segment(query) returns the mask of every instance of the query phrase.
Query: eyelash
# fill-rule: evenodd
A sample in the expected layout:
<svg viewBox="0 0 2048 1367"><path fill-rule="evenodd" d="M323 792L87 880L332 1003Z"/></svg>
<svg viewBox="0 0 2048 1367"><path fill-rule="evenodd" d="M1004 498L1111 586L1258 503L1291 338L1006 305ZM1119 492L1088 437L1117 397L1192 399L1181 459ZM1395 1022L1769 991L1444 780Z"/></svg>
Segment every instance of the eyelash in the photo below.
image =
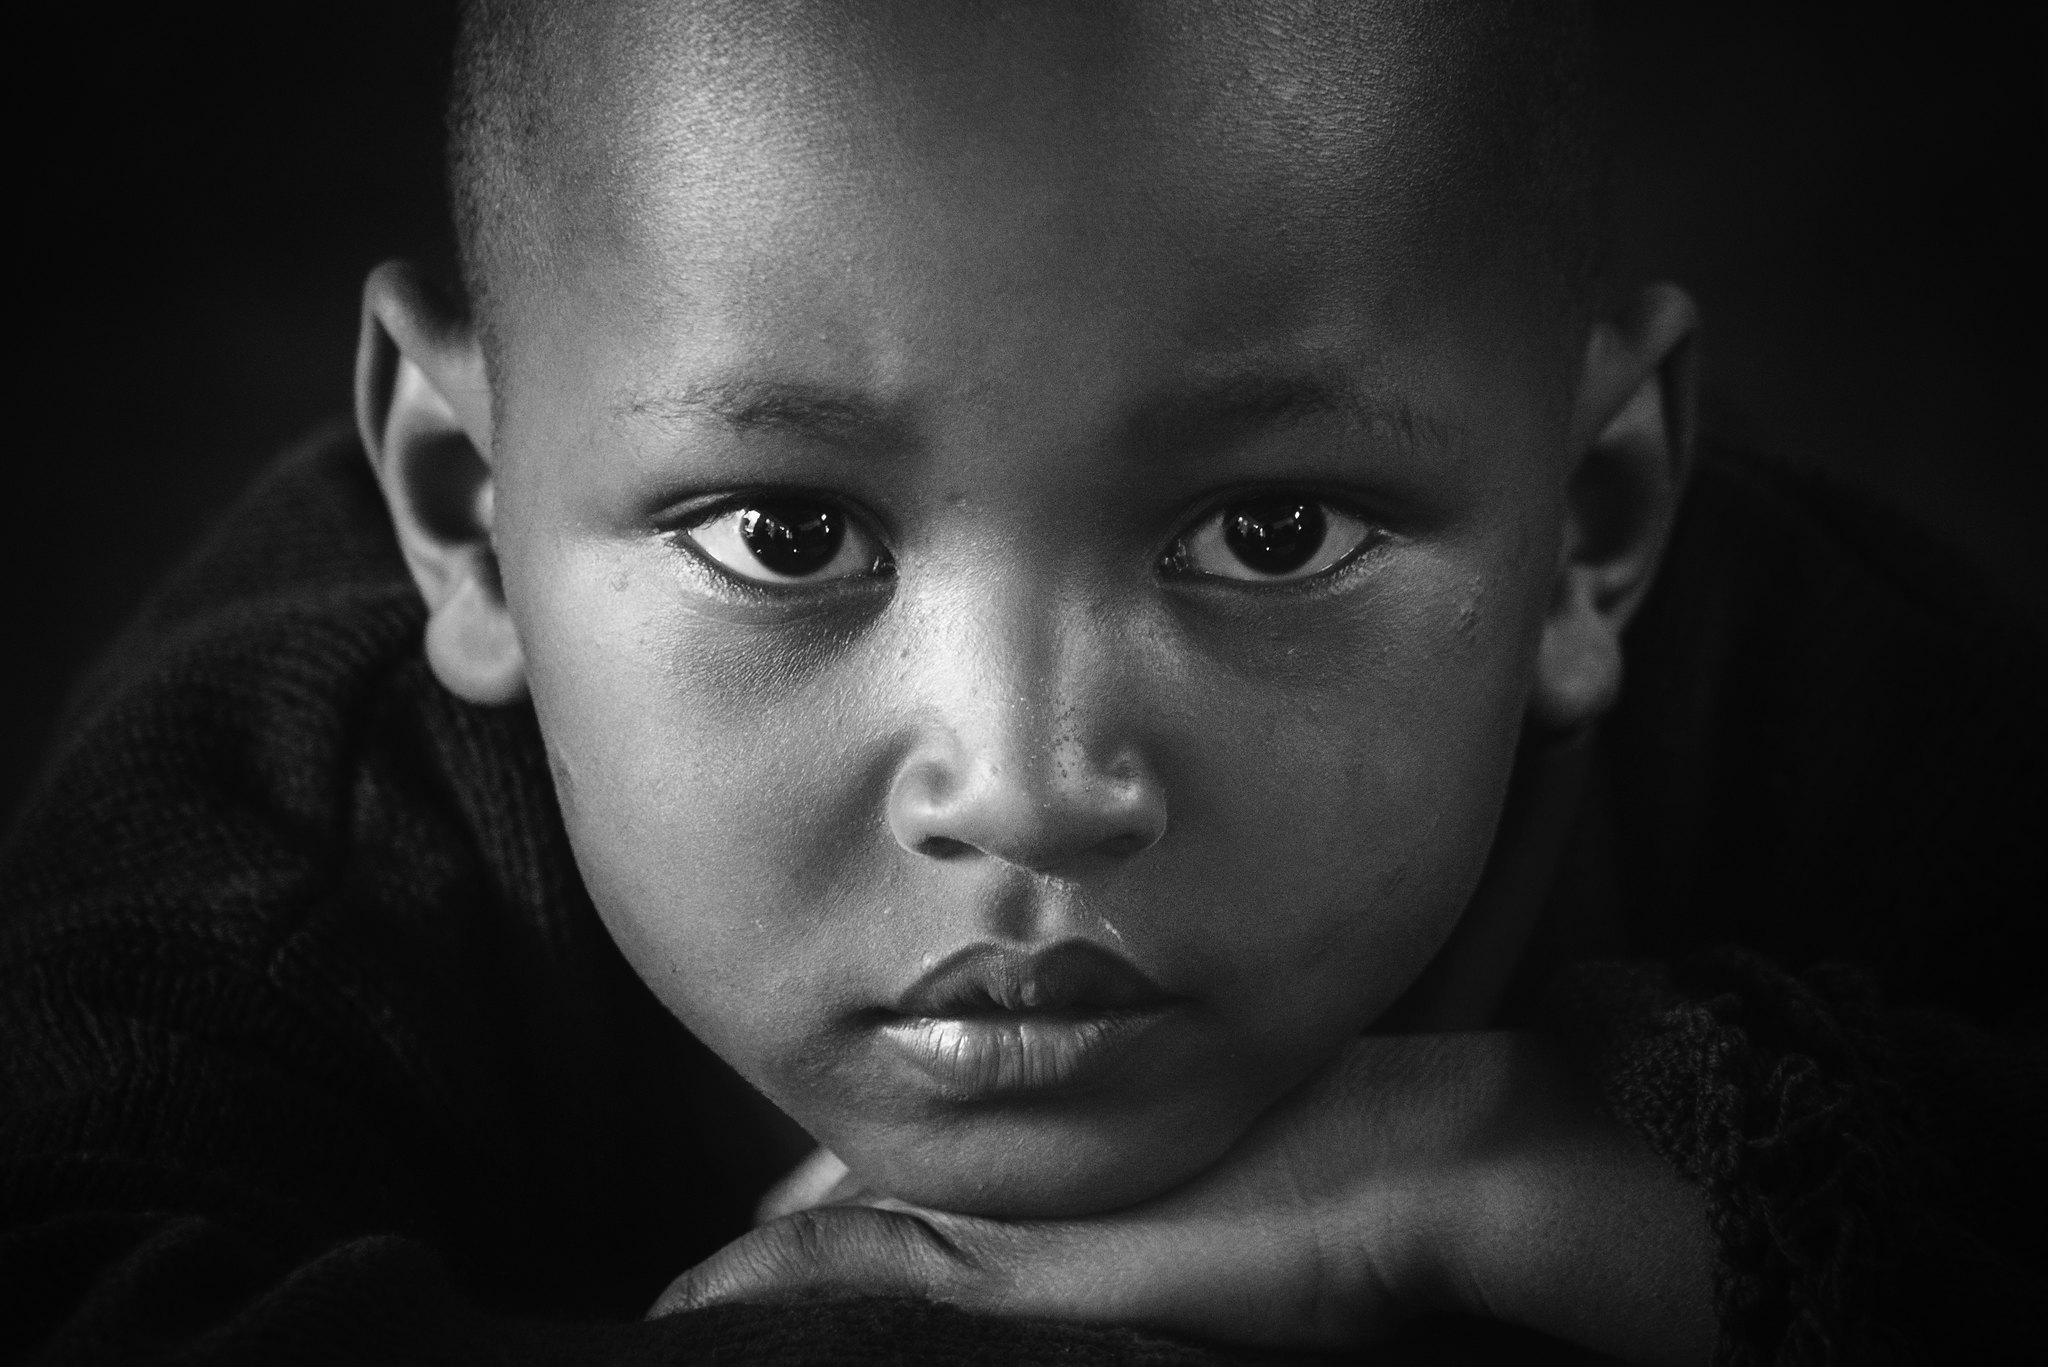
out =
<svg viewBox="0 0 2048 1367"><path fill-rule="evenodd" d="M729 591L773 601L852 589L895 577L895 562L872 519L833 496L804 490L764 489L723 495L679 510L662 519L664 537ZM1328 590L1390 539L1390 534L1347 503L1306 489L1271 486L1236 490L1211 501L1203 511L1186 522L1154 564L1168 578L1259 593L1302 593ZM748 575L728 566L699 534L732 514L755 513L755 521L741 536L751 537L779 504L783 510L804 509L820 515L808 518L811 529L835 516L844 523L829 533L834 560L848 535L871 548L868 568L809 580L801 573L778 578L759 546L747 541L763 576ZM1300 514L1313 509L1309 544L1297 562L1263 575L1247 562L1246 549L1255 555L1273 553L1272 539L1261 530L1230 545L1230 529L1217 523L1233 510L1251 509L1262 504L1283 523L1304 524ZM1222 539L1246 574L1219 572L1195 567L1195 544ZM1351 544L1306 575L1287 577L1322 554L1332 536L1352 537ZM1242 533L1257 520L1240 511L1237 532ZM1283 560L1300 548L1288 543L1277 551ZM1216 547L1204 544L1201 554L1213 555ZM795 543L784 535L785 548Z"/></svg>
<svg viewBox="0 0 2048 1367"><path fill-rule="evenodd" d="M794 598L814 599L834 591L851 591L894 576L894 561L871 518L855 511L839 498L806 490L769 488L722 495L686 506L660 518L662 538L684 554L696 567L713 578L724 592L769 601L784 601ZM872 544L876 552L870 569L811 581L798 576L780 580L754 577L727 567L696 534L730 515L779 504L804 506L843 518L842 538L847 532Z"/></svg>
<svg viewBox="0 0 2048 1367"><path fill-rule="evenodd" d="M1318 593L1334 589L1394 538L1390 531L1347 501L1306 488L1283 486L1255 486L1231 491L1210 501L1203 511L1185 523L1157 562L1165 574L1185 581L1219 587L1226 584L1238 591L1271 594ZM1303 556L1304 562L1315 559L1331 535L1356 533L1356 539L1329 563L1299 578L1259 578L1206 572L1191 566L1190 543L1230 510L1262 503L1312 505L1324 527L1315 545Z"/></svg>

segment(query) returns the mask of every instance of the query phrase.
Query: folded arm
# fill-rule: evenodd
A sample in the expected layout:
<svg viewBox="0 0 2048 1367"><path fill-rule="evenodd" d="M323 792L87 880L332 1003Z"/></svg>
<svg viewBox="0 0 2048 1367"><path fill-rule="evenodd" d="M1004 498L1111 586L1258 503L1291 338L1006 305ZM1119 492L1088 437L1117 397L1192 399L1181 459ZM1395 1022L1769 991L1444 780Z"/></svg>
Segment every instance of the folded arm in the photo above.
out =
<svg viewBox="0 0 2048 1367"><path fill-rule="evenodd" d="M1732 951L1681 966L1609 965L1581 969L1559 987L1553 1032L1368 1037L1271 1115L1210 1173L1154 1202L1089 1220L1001 1223L879 1202L811 1209L770 1223L677 1280L654 1311L823 1291L922 1295L981 1310L1145 1326L1240 1343L1323 1349L1385 1339L1415 1315L1443 1310L1504 1320L1625 1360L1646 1362L1875 1360L2008 1340L2044 1289L2027 1231L2043 1212L2030 1157L2048 1144L2042 1046L1931 1012L1883 1012L1860 976L1830 972L1802 980Z"/></svg>

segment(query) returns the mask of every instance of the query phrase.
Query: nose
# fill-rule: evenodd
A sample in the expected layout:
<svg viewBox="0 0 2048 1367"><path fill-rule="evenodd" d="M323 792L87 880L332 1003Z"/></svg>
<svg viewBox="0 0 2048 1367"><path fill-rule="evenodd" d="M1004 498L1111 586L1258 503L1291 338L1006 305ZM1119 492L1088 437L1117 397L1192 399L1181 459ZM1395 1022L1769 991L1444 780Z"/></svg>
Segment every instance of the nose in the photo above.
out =
<svg viewBox="0 0 2048 1367"><path fill-rule="evenodd" d="M888 795L888 822L899 846L939 861L983 857L1044 874L1077 875L1127 860L1156 844L1167 829L1167 794L1133 733L1139 717L1126 671L1119 667L1117 634L1052 606L1012 612L984 612L973 628L938 634L946 643L921 662L926 697L936 703L893 776Z"/></svg>
<svg viewBox="0 0 2048 1367"><path fill-rule="evenodd" d="M1014 755L1008 760L951 747L949 752L928 749L898 770L889 797L889 822L896 841L906 850L939 860L983 856L1043 874L1077 874L1090 867L1119 862L1154 846L1166 830L1166 805L1156 782L1124 765L1076 772L1074 761Z"/></svg>

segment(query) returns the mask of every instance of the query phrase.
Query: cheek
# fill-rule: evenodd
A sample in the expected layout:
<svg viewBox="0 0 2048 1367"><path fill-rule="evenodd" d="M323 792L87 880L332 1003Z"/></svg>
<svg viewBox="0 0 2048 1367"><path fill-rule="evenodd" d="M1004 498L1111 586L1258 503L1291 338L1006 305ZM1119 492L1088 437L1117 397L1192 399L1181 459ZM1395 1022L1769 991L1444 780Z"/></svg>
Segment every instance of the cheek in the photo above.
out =
<svg viewBox="0 0 2048 1367"><path fill-rule="evenodd" d="M524 579L519 622L532 687L566 825L586 884L615 941L658 997L708 1043L744 1068L768 1049L785 1046L859 994L861 940L833 924L853 885L875 882L875 822L862 795L879 782L880 757L840 742L859 731L859 709L832 669L856 634L844 618L822 618L784 634L753 631L680 611L676 581L642 547L566 549L561 560Z"/></svg>
<svg viewBox="0 0 2048 1367"><path fill-rule="evenodd" d="M1198 1051L1157 1098L1201 1091L1218 1112L1248 1117L1393 1002L1442 943L1480 873L1512 759L1531 640L1526 608L1467 558L1414 555L1340 600L1180 606L1156 598L1090 639L1090 667L1071 680L1064 723L1142 752L1170 798L1167 836L1115 876L1074 893L1161 982L1204 1003ZM937 696L940 672L965 668L907 599L765 627L708 614L645 547L570 544L519 578L516 601L532 686L572 841L593 900L628 960L667 1007L731 1063L803 1112L803 1090L839 1095L844 1084L806 1078L844 1054L842 1023L958 927L939 924L959 904L942 868L895 845L883 809L893 770L931 717L911 700Z"/></svg>
<svg viewBox="0 0 2048 1367"><path fill-rule="evenodd" d="M1533 605L1511 575L1472 569L1471 563L1418 558L1368 586L1312 624L1269 621L1242 629L1212 623L1192 635L1205 642L1207 682L1189 708L1174 785L1176 831L1186 840L1184 878L1207 895L1188 901L1183 913L1206 924L1180 929L1186 943L1205 950L1199 971L1215 978L1217 1000L1282 1049L1288 1036L1353 1032L1393 1003L1447 937L1483 868L1511 768L1533 652Z"/></svg>

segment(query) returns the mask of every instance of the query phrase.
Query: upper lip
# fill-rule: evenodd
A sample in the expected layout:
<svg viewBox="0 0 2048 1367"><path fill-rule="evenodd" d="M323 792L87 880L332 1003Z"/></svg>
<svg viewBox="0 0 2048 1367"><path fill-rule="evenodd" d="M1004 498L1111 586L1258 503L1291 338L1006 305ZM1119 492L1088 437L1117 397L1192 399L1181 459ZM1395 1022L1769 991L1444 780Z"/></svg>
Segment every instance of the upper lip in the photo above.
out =
<svg viewBox="0 0 2048 1367"><path fill-rule="evenodd" d="M990 943L972 944L952 954L924 974L896 1001L892 1010L904 1016L955 1017L1010 1012L1087 1014L1145 1009L1162 1004L1168 995L1133 965L1113 951L1085 940L1068 940L1035 950Z"/></svg>

